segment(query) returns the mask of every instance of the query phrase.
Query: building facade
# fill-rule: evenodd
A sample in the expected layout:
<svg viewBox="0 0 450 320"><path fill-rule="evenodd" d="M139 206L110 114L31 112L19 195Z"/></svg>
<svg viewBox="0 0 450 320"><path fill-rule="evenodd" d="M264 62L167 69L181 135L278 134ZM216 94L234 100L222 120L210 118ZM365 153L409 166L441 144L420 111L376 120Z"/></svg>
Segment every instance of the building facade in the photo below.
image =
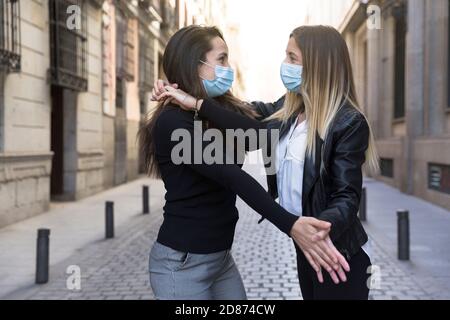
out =
<svg viewBox="0 0 450 320"><path fill-rule="evenodd" d="M170 36L181 26L186 24L187 11L192 12L190 23L196 15L197 1L170 0L1 0L0 18L0 227L25 219L48 210L51 201L74 201L137 178L143 171L142 160L136 144L136 135L147 114L154 106L148 99L155 78L163 78L160 62L164 48ZM210 21L210 16L202 12L202 21Z"/></svg>
<svg viewBox="0 0 450 320"><path fill-rule="evenodd" d="M0 110L0 225L5 225L34 215L47 209L49 204L50 180L52 156L50 145L50 127L51 109L50 86L47 81L47 72L50 68L50 58L49 5L48 1L42 2L31 1L28 6L24 6L18 1L2 1L1 14L3 19L10 12L14 12L12 21L8 23L2 19L1 33ZM14 34L14 38L7 36Z"/></svg>
<svg viewBox="0 0 450 320"><path fill-rule="evenodd" d="M449 22L450 0L381 0L363 1L343 0L339 7L324 13L319 20L316 15L311 14L311 24L321 23L333 25L341 31L349 47L353 64L358 95L374 129L381 161L381 172L376 178L398 188L403 192L417 196L441 206L450 209L450 141L449 46ZM318 4L310 6L317 9Z"/></svg>

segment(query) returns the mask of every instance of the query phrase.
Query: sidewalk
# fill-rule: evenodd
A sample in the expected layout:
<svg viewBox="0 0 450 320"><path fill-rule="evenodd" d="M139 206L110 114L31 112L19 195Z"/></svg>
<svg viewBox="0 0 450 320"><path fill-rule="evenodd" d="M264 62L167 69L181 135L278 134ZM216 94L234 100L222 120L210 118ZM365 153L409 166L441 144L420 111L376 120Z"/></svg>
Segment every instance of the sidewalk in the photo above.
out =
<svg viewBox="0 0 450 320"><path fill-rule="evenodd" d="M52 204L50 211L24 221L0 229L0 298L20 288L34 287L34 283L36 260L36 246L37 228L51 228L50 241L50 268L75 255L80 251L88 247L102 245L105 237L105 201L114 201L114 217L116 229L116 237L121 238L120 227L142 215L142 185L151 183L150 198L151 211L161 208L164 195L164 190L162 182L143 178L76 202L60 204Z"/></svg>
<svg viewBox="0 0 450 320"><path fill-rule="evenodd" d="M56 208L45 214L0 230L0 298L7 299L153 299L148 278L148 254L162 221L163 186L161 182L142 179L78 202ZM450 299L450 259L448 247L450 240L450 213L416 198L404 195L394 189L373 180L367 180L368 210L368 221L365 226L372 241L372 262L381 268L381 288L371 291L371 299ZM233 255L243 278L249 299L301 299L296 272L295 254L291 240L266 221L258 225L259 216L239 199L238 204L240 216L233 248ZM50 280L46 285L34 285L36 230L39 226L52 228ZM399 207L410 209L411 231L411 262L400 262L396 256L396 211ZM106 200L115 200L116 236L113 240L104 240L104 204ZM67 275L66 270L69 265L78 265L82 272L82 291L69 291L66 286ZM151 214L143 216L141 212L141 185L151 183ZM245 166L246 170L265 186L264 176L258 175L257 166Z"/></svg>
<svg viewBox="0 0 450 320"><path fill-rule="evenodd" d="M367 189L367 221L364 226L369 234L387 254L387 258L393 261L422 287L432 297L436 299L450 299L450 212L418 198L404 194L396 189L368 178L365 182ZM399 209L407 209L410 213L410 262L403 262L397 260L397 216L396 211Z"/></svg>

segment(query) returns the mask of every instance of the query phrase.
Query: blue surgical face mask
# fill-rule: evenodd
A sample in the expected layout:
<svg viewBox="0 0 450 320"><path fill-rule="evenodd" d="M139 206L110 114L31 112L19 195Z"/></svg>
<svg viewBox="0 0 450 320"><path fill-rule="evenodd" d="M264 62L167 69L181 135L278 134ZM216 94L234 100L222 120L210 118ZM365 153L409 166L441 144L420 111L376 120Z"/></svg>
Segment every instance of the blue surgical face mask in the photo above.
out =
<svg viewBox="0 0 450 320"><path fill-rule="evenodd" d="M234 71L229 67L225 67L217 65L215 67L205 62L201 61L200 62L210 67L215 69L215 79L211 80L203 79L203 84L207 93L208 97L214 98L223 95L231 89L234 79Z"/></svg>
<svg viewBox="0 0 450 320"><path fill-rule="evenodd" d="M302 83L302 76L303 66L294 64L290 64L283 62L281 65L280 72L281 78L285 87L290 91L299 93L300 87Z"/></svg>

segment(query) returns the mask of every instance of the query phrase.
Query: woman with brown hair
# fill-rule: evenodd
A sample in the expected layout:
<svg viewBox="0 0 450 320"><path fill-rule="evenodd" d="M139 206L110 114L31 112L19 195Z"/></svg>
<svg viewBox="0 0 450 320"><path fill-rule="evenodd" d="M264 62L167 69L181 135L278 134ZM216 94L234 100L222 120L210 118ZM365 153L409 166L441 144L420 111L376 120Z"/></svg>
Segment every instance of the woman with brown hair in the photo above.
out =
<svg viewBox="0 0 450 320"><path fill-rule="evenodd" d="M231 250L238 214L235 204L237 194L255 210L289 236L308 254L313 254L321 257L323 266L338 280L335 269L341 279L346 280L342 267L349 270L345 258L336 250L328 236L330 223L310 217L299 217L290 213L277 204L264 189L234 161L242 155L235 147L228 153L223 143L198 141L197 134L203 130L194 123L195 114L173 105L170 101L159 104L139 133L139 143L150 176L162 177L166 190L163 223L158 234L158 238L151 251L149 265L151 285L157 299L246 299L245 291L240 275L232 259ZM250 106L233 97L230 90L234 74L228 64L228 50L221 34L216 28L190 26L180 30L170 40L163 56L163 67L168 80L190 95L204 99L208 98L233 114L239 115L251 120L257 115ZM207 162L201 156L213 143L220 163ZM175 139L182 136L189 146L177 155L178 146ZM178 155L184 160L179 163ZM204 123L210 128L211 123Z"/></svg>
<svg viewBox="0 0 450 320"><path fill-rule="evenodd" d="M346 282L335 284L331 276L325 275L323 283L316 278L317 271L310 267L322 263L322 257L314 253L304 252L296 243L298 273L303 299L369 299L368 270L371 264L367 246L368 237L357 215L362 187L362 166L366 161L369 169L377 170L378 162L372 131L357 101L351 64L347 44L336 29L325 26L303 26L294 30L289 39L285 60L281 67L281 78L288 91L282 99L274 104L253 103L264 122L230 112L211 99L199 99L169 86L162 90L160 81L154 92L154 99L172 98L185 110L196 110L201 117L222 128L238 129L256 129L279 128L281 140L272 152L277 158L277 175L268 175L269 190L274 197L279 197L279 203L293 215L314 217L331 223L330 237L337 248L348 260L351 269ZM319 279L323 278L319 271Z"/></svg>

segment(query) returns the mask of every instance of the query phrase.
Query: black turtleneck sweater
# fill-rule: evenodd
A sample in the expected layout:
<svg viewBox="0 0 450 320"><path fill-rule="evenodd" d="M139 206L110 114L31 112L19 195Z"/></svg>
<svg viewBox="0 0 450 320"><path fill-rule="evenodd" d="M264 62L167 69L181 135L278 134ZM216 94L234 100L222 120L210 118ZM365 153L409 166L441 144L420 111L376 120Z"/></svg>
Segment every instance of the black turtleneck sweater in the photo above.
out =
<svg viewBox="0 0 450 320"><path fill-rule="evenodd" d="M238 212L235 205L237 194L253 209L271 222L283 232L289 235L291 229L298 217L291 214L276 203L258 182L241 169L242 165L232 164L227 164L223 146L215 150L225 164L209 164L203 159L195 159L194 153L195 147L202 152L214 142L203 142L200 129L194 134L194 113L185 111L175 106L168 105L164 109L157 120L153 133L155 138L156 156L166 190L164 212L164 220L159 232L158 242L179 251L201 254L206 254L222 251L231 248L238 216ZM175 163L171 156L173 148L177 155L184 155L185 163ZM180 143L191 147L191 154L180 152ZM183 129L176 140L172 141L172 133L178 129ZM207 99L204 103L214 103L212 99ZM227 155L235 160L236 154Z"/></svg>

